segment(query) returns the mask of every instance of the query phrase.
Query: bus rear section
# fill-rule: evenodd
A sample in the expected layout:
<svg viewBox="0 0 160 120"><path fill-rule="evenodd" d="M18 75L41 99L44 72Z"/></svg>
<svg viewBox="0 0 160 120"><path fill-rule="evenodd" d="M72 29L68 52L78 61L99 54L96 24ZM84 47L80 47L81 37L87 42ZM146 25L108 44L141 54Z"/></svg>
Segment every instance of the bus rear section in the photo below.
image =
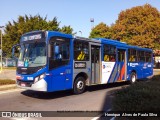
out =
<svg viewBox="0 0 160 120"><path fill-rule="evenodd" d="M128 51L128 75L130 79L133 77L131 75L135 74L136 79L143 79L151 77L153 74L153 53L151 49L143 48L139 48L135 47L137 48L129 48ZM131 82L132 83L136 81L134 79L132 82L132 79Z"/></svg>

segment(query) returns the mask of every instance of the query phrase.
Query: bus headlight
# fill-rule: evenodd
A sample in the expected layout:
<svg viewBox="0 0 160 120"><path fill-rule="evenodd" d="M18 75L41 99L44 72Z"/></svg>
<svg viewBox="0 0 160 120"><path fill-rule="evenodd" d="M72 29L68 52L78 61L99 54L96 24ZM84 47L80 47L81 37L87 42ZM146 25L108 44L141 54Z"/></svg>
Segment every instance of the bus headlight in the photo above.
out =
<svg viewBox="0 0 160 120"><path fill-rule="evenodd" d="M35 83L44 78L45 76L45 74L45 73L38 76L34 79L34 83Z"/></svg>
<svg viewBox="0 0 160 120"><path fill-rule="evenodd" d="M41 74L43 75L40 75L39 79L43 79L45 76L45 74Z"/></svg>

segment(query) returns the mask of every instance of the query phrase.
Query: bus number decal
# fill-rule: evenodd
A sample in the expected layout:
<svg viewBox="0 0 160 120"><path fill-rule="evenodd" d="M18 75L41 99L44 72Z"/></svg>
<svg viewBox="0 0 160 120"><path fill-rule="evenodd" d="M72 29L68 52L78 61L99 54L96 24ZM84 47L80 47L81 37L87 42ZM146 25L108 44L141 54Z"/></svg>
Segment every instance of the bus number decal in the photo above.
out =
<svg viewBox="0 0 160 120"><path fill-rule="evenodd" d="M75 62L74 64L74 68L77 69L82 68L86 68L86 62Z"/></svg>

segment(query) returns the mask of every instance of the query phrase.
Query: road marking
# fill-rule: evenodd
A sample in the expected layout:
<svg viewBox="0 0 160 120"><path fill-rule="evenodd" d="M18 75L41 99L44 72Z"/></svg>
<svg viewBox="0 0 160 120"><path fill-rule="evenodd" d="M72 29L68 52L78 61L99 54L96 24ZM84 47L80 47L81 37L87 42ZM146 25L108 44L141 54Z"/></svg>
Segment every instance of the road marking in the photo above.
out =
<svg viewBox="0 0 160 120"><path fill-rule="evenodd" d="M99 115L98 116L91 119L92 120L97 120L105 113L103 113ZM107 112L111 111L111 109L109 109L105 112ZM113 120L114 120L114 119L113 118Z"/></svg>
<svg viewBox="0 0 160 120"><path fill-rule="evenodd" d="M95 117L92 119L90 120L98 120L102 114L100 116L96 117Z"/></svg>
<svg viewBox="0 0 160 120"><path fill-rule="evenodd" d="M109 120L115 120L115 117L113 117Z"/></svg>
<svg viewBox="0 0 160 120"><path fill-rule="evenodd" d="M19 89L13 90L12 88L12 90L0 91L0 94L10 93L18 91L23 91L23 89Z"/></svg>

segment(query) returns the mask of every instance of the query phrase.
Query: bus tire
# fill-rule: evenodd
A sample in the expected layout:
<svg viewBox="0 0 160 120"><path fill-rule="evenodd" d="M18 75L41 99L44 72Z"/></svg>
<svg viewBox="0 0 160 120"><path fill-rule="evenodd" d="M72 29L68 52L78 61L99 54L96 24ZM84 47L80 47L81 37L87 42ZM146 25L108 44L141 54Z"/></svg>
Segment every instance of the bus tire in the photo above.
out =
<svg viewBox="0 0 160 120"><path fill-rule="evenodd" d="M130 83L132 84L136 82L136 73L134 72L132 72L130 78Z"/></svg>
<svg viewBox="0 0 160 120"><path fill-rule="evenodd" d="M74 87L73 90L74 94L80 94L84 92L85 90L85 88L86 86L84 77L80 77L82 76L78 77L77 77L74 83Z"/></svg>

